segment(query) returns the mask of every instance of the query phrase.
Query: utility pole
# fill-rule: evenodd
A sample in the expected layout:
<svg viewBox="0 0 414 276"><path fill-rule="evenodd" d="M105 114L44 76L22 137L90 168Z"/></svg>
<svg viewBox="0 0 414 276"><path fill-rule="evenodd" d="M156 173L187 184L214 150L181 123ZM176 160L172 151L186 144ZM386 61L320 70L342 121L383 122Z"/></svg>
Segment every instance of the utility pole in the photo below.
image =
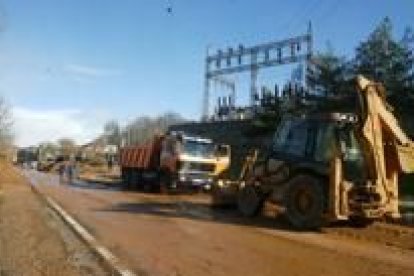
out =
<svg viewBox="0 0 414 276"><path fill-rule="evenodd" d="M251 67L250 74L251 81L250 94L250 105L253 109L255 103L255 99L257 94L257 78L258 74L257 57L257 52L253 52L251 56Z"/></svg>
<svg viewBox="0 0 414 276"><path fill-rule="evenodd" d="M204 78L204 89L202 107L202 120L204 121L208 120L209 116L210 92L210 82L209 69L210 63L209 54L209 50L210 46L207 46L206 51L205 69Z"/></svg>
<svg viewBox="0 0 414 276"><path fill-rule="evenodd" d="M309 42L307 45L307 51L308 55L304 64L303 69L304 83L304 88L307 89L308 89L308 84L307 75L312 57L313 49L313 41L312 24L310 20L308 23L308 25L307 34L309 38Z"/></svg>

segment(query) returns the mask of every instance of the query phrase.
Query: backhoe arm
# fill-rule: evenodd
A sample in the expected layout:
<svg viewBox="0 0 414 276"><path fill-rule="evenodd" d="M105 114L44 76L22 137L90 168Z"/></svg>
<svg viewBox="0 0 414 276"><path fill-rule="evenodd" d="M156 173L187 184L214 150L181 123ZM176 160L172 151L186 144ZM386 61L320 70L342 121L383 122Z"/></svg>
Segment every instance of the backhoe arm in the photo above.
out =
<svg viewBox="0 0 414 276"><path fill-rule="evenodd" d="M385 156L384 148L390 148L394 147L396 161L400 170L408 173L414 171L414 144L401 128L385 99L385 92L383 86L379 84L371 82L362 76L358 76L357 81L361 105L361 117L363 120L362 134L369 145L367 150L370 152L372 164L367 164L371 167L375 167L376 175L386 173L386 169L385 165L387 160L391 156Z"/></svg>
<svg viewBox="0 0 414 276"><path fill-rule="evenodd" d="M409 173L414 171L414 144L404 132L401 128L385 99L385 92L384 87L380 84L372 82L362 76L358 76L357 83L361 107L360 117L361 121L361 126L359 135L361 142L370 184L381 196L381 203L384 207L387 214L394 218L399 218L398 201L398 177L401 172Z"/></svg>

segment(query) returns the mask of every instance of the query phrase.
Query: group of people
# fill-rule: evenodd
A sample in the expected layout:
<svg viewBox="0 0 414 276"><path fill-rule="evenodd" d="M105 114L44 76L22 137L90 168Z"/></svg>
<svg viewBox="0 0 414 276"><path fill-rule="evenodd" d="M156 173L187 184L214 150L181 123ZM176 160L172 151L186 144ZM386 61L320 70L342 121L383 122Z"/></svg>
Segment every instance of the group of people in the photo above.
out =
<svg viewBox="0 0 414 276"><path fill-rule="evenodd" d="M58 169L59 175L59 180L62 185L65 182L69 184L72 184L77 174L76 166L76 162L72 161L65 161L61 162Z"/></svg>

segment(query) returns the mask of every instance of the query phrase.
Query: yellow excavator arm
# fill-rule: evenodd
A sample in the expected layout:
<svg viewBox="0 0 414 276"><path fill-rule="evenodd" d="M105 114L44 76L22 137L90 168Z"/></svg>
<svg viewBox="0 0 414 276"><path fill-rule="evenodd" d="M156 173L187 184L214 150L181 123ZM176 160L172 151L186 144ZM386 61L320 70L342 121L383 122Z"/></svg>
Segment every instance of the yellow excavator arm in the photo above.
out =
<svg viewBox="0 0 414 276"><path fill-rule="evenodd" d="M366 187L375 191L380 197L379 203L383 211L383 213L392 218L400 218L398 203L398 179L401 172L409 173L414 172L414 144L401 128L397 120L392 112L391 106L387 104L385 97L385 89L381 84L370 81L362 76L358 76L357 81L357 87L360 105L359 117L360 119L359 130L357 134L361 143L362 153L364 157L367 176L366 183ZM335 188L331 192L337 192L338 183L342 183L342 177L340 173L340 159L336 158L336 162L332 174L337 177L332 179ZM332 200L331 205L335 217L339 217L342 212L338 211L338 200ZM347 206L347 200L339 201L346 205L342 209L346 210ZM346 184L344 187L350 189Z"/></svg>
<svg viewBox="0 0 414 276"><path fill-rule="evenodd" d="M371 171L373 177L390 175L390 170L396 169L408 173L414 172L414 144L401 128L385 98L385 92L384 87L380 84L372 82L362 76L358 76L357 82L361 105L361 118L363 119L362 134L366 143L366 148L369 162L368 167Z"/></svg>

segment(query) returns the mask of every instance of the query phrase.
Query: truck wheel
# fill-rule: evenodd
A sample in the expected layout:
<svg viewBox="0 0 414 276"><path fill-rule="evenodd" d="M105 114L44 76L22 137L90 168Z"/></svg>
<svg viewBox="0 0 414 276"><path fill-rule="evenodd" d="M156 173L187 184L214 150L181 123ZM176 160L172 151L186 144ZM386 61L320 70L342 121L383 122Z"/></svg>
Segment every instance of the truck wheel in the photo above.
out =
<svg viewBox="0 0 414 276"><path fill-rule="evenodd" d="M173 184L173 178L170 173L164 172L163 171L159 177L159 181L158 192L160 192L162 194L167 194L169 193L172 186L175 182Z"/></svg>
<svg viewBox="0 0 414 276"><path fill-rule="evenodd" d="M139 173L135 170L134 169L131 173L130 180L130 189L133 190L137 190L138 174Z"/></svg>
<svg viewBox="0 0 414 276"><path fill-rule="evenodd" d="M123 179L123 189L125 190L129 190L131 186L131 171L129 170L125 170L124 176Z"/></svg>
<svg viewBox="0 0 414 276"><path fill-rule="evenodd" d="M252 185L247 185L245 186L239 190L238 194L237 203L238 209L243 215L248 217L252 217L258 214L261 210L263 205L264 199L257 187L256 187Z"/></svg>
<svg viewBox="0 0 414 276"><path fill-rule="evenodd" d="M287 183L287 188L285 198L286 216L290 223L297 229L316 229L321 227L323 222L323 217L325 196L319 180L314 177L302 175L294 178Z"/></svg>

